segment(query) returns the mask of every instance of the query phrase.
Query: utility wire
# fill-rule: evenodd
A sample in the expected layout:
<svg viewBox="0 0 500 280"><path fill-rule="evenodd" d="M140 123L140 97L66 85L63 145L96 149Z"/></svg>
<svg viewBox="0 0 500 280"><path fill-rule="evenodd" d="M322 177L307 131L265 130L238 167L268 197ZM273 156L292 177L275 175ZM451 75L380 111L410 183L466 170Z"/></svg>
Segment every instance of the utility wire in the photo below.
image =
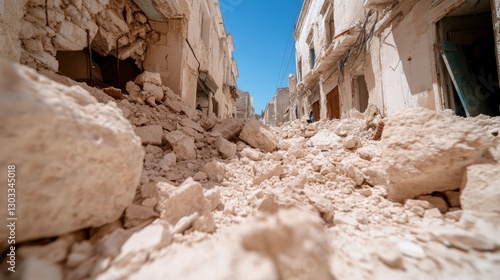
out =
<svg viewBox="0 0 500 280"><path fill-rule="evenodd" d="M294 44L292 43L294 40L293 36L295 28L295 25L298 19L298 16L301 9L300 10L301 6L300 4L304 1L298 0L297 3L294 17L294 21L292 25L291 31L286 44L285 50L279 71L276 83L276 89L281 84L283 80L287 73L286 73L290 64L294 51ZM286 61L288 56L288 62ZM291 46L290 48L289 50L289 46Z"/></svg>

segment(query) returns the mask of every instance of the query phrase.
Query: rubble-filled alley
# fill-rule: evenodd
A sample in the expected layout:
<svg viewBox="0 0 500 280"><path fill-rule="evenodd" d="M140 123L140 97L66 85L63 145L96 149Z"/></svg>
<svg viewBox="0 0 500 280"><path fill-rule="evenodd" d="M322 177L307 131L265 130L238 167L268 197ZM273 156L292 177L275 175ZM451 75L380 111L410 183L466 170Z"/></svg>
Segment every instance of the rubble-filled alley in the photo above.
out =
<svg viewBox="0 0 500 280"><path fill-rule="evenodd" d="M353 111L353 118L309 124L300 120L269 128L254 119L246 121L237 119L217 120L187 106L167 87L163 86L157 73L145 72L127 84L128 93L114 99L102 91L49 72L44 76L24 66L1 62L0 86L3 90L1 106L1 165L18 163L16 174L18 179L16 213L15 274L8 271L10 246L2 240L2 250L6 253L1 265L3 275L9 279L369 279L390 278L470 278L494 279L500 277L499 228L499 144L500 117L460 118L447 111L438 113L425 109L410 109L383 119L376 106L370 106L364 114ZM381 123L385 123L380 142L373 139ZM2 236L8 236L7 227L2 227ZM2 206L1 213L5 218L7 208Z"/></svg>
<svg viewBox="0 0 500 280"><path fill-rule="evenodd" d="M226 33L222 12L245 1L189 0L0 0L0 263L0 279L19 280L216 279L288 279L307 280L358 279L500 279L500 88L497 80L500 43L500 1L472 0L348 0L300 0L294 29L296 73L289 76L288 87L279 87L258 120L251 90L237 88L239 72L234 55L233 35ZM274 54L266 53L252 60L265 60Z"/></svg>

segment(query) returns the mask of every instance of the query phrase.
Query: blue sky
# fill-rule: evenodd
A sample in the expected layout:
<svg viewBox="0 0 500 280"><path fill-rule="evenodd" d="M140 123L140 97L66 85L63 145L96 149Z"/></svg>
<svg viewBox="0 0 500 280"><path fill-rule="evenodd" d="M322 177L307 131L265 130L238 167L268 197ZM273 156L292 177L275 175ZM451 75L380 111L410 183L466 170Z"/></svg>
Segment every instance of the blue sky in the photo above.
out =
<svg viewBox="0 0 500 280"><path fill-rule="evenodd" d="M259 114L274 95L277 87L288 87L288 75L295 72L295 50L293 36L293 31L296 20L302 6L303 0L219 0L226 27L226 32L233 35L235 50L233 54L237 62L240 77L237 81L238 86L241 90L250 92L254 99L255 112Z"/></svg>

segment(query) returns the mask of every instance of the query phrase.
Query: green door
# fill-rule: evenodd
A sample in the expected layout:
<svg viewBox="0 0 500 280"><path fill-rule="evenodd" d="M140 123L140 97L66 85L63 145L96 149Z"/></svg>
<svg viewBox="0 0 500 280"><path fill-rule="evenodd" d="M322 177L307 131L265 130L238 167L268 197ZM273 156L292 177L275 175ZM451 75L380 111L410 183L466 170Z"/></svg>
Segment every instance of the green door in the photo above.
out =
<svg viewBox="0 0 500 280"><path fill-rule="evenodd" d="M483 94L476 78L468 69L467 63L461 47L458 45L448 41L444 41L441 45L441 50L442 56L459 97L466 113L467 117L473 117L480 114L491 115L491 112L486 101L487 96Z"/></svg>

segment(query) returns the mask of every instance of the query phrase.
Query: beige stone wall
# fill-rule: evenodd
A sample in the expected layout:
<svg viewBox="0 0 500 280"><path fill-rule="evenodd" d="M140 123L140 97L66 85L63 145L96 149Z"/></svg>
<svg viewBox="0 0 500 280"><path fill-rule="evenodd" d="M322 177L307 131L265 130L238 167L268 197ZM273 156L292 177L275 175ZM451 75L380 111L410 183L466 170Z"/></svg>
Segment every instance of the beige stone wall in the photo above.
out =
<svg viewBox="0 0 500 280"><path fill-rule="evenodd" d="M57 51L74 51L81 50L88 46L88 40L90 38L92 49L105 56L112 52L116 53L116 46L118 43L118 52L120 60L131 57L136 60L140 68L145 56L145 51L148 43L156 41L159 37L151 28L146 17L136 5L130 0L123 1L111 0L68 1L52 0L47 1L35 0L24 1L26 5L24 7L10 0L4 3L5 20L2 20L2 32L6 39L6 48L1 48L12 54L2 56L37 69L48 69L58 71L58 63L55 58Z"/></svg>

